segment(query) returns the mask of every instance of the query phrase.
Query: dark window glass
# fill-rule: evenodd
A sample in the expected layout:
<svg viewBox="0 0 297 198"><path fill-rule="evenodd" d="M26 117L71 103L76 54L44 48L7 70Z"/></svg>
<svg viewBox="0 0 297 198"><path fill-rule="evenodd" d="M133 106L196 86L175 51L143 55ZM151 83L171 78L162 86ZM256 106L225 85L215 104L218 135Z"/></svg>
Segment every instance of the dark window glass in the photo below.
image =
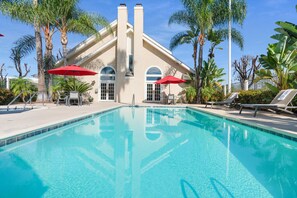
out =
<svg viewBox="0 0 297 198"><path fill-rule="evenodd" d="M161 77L155 77L151 76L153 77L147 77L146 80L149 81L157 81L161 79Z"/></svg>
<svg viewBox="0 0 297 198"><path fill-rule="evenodd" d="M115 70L114 72L113 68L109 67L104 67L106 68L102 69L101 74L115 74Z"/></svg>
<svg viewBox="0 0 297 198"><path fill-rule="evenodd" d="M102 81L115 80L115 76L101 76L100 79Z"/></svg>
<svg viewBox="0 0 297 198"><path fill-rule="evenodd" d="M157 67L154 67L150 68L147 72L148 75L161 75L162 74L160 70L161 69L155 68Z"/></svg>

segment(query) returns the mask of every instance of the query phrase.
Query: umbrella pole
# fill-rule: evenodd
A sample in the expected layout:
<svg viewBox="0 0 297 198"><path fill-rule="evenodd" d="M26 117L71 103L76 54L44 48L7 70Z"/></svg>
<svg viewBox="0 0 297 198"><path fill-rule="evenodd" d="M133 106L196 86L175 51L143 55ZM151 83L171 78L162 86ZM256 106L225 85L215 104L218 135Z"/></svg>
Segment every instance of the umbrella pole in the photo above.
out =
<svg viewBox="0 0 297 198"><path fill-rule="evenodd" d="M170 94L170 83L169 85L169 96Z"/></svg>

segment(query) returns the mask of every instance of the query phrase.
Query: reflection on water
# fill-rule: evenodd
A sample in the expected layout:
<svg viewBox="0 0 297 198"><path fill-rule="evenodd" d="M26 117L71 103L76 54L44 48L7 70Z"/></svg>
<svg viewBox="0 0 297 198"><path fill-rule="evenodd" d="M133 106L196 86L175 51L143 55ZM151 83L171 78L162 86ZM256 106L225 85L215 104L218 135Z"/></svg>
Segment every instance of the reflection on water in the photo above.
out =
<svg viewBox="0 0 297 198"><path fill-rule="evenodd" d="M34 193L31 195L50 197L64 196L115 197L258 197L297 197L297 158L296 154L297 144L265 133L205 114L182 108L121 108L91 119L54 131L47 137L35 137L27 141L25 145L15 144L10 146L0 153L0 178L4 178L10 182L0 186L1 195L7 196L11 195L12 190L16 189L24 195ZM9 179L9 175L18 175L18 181Z"/></svg>

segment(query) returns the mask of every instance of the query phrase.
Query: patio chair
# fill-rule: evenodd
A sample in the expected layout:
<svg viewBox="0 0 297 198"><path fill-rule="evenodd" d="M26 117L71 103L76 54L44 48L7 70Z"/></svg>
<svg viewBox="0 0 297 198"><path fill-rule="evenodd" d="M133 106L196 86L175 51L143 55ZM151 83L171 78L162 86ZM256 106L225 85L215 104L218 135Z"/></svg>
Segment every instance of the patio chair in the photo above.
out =
<svg viewBox="0 0 297 198"><path fill-rule="evenodd" d="M68 100L68 106L72 105L71 104L71 100L72 101L78 102L77 103L73 103L73 104L82 105L81 95L80 97L79 92L74 91L70 91L69 97Z"/></svg>
<svg viewBox="0 0 297 198"><path fill-rule="evenodd" d="M175 104L175 98L174 94L168 94L168 97L167 104Z"/></svg>
<svg viewBox="0 0 297 198"><path fill-rule="evenodd" d="M68 96L63 93L62 93L59 91L57 91L58 97L56 104L59 105L60 103L64 103L66 106L68 103Z"/></svg>
<svg viewBox="0 0 297 198"><path fill-rule="evenodd" d="M297 106L292 106L292 100L293 100L297 93L297 89L286 89L288 90L283 90L278 93L276 97L272 100L270 104L240 104L240 109L239 114L241 114L244 107L245 108L251 108L255 109L254 114L253 116L256 117L258 110L263 109L265 109L276 112L282 111L287 113L294 114L293 112L288 110L289 109L297 108ZM291 106L288 105L290 105L291 103Z"/></svg>
<svg viewBox="0 0 297 198"><path fill-rule="evenodd" d="M226 99L222 101L214 102L207 102L205 107L206 109L208 105L211 105L211 108L213 108L213 105L226 105L230 107L231 107L232 104L234 104L235 99L238 98L238 92L235 92L233 93Z"/></svg>

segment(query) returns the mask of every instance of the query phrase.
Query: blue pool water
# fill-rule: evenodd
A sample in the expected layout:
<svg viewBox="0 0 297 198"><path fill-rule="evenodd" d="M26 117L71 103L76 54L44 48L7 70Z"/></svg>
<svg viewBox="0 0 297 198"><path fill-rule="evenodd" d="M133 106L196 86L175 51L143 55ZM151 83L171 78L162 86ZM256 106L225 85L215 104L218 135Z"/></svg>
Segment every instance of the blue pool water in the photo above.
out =
<svg viewBox="0 0 297 198"><path fill-rule="evenodd" d="M265 132L193 110L182 108L134 108L124 107L100 115L23 141L0 148L0 197L109 197L219 197L286 197L290 198L297 197L297 143Z"/></svg>

